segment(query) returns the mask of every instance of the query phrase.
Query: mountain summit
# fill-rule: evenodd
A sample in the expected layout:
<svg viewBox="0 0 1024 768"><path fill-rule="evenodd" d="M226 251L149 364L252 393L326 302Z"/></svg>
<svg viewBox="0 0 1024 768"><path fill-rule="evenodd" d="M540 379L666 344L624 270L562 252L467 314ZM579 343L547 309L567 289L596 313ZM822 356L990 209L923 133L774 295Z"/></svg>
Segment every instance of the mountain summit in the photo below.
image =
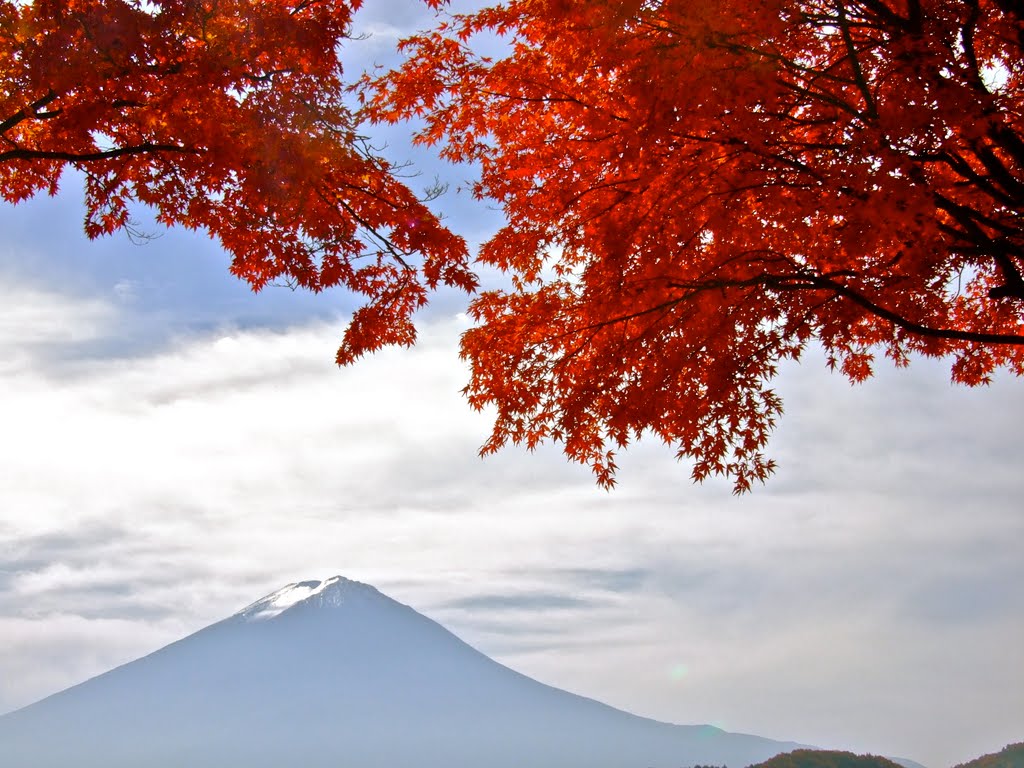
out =
<svg viewBox="0 0 1024 768"><path fill-rule="evenodd" d="M13 768L426 768L672 768L702 763L740 768L800 746L701 726L672 725L642 718L532 680L489 659L428 618L359 582L336 577L292 584L257 601L228 618L145 657L0 718L0 765Z"/></svg>
<svg viewBox="0 0 1024 768"><path fill-rule="evenodd" d="M236 615L251 620L273 618L294 605L311 601L318 606L341 606L347 596L351 597L355 593L371 594L377 598L387 599L372 586L347 579L341 576L334 576L324 581L312 580L290 584L246 607Z"/></svg>

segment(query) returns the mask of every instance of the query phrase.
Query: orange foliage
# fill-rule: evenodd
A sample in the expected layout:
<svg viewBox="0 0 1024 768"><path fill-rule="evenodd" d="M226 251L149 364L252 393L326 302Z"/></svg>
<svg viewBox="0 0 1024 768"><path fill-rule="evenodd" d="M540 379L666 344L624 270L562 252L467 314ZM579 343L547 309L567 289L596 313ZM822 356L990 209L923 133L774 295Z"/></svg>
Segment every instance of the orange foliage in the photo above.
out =
<svg viewBox="0 0 1024 768"><path fill-rule="evenodd" d="M798 358L812 340L854 382L870 376L875 351L905 365L911 353L952 358L953 379L971 385L985 382L999 366L1024 373L1024 230L1024 57L1024 6L1014 0L514 0L464 17L404 43L410 58L401 69L370 84L375 118L392 121L418 116L427 122L418 140L437 145L449 160L478 162L483 172L475 193L501 202L509 222L483 248L479 258L512 274L512 288L482 293L470 306L477 325L463 336L462 355L471 363L470 404L497 409L497 421L484 453L511 443L562 442L568 457L591 466L602 485L614 483L615 451L643 433L652 433L694 461L693 477L726 474L742 492L772 472L762 450L782 403L768 386L781 360ZM490 61L473 53L477 35L503 35L508 54Z"/></svg>
<svg viewBox="0 0 1024 768"><path fill-rule="evenodd" d="M798 358L812 341L854 382L869 377L878 350L904 365L912 353L951 358L955 381L982 384L1000 366L1024 374L1024 231L1023 8L1018 0L516 0L460 18L404 44L410 58L400 70L364 84L365 108L356 108L338 57L359 0L0 0L0 196L13 203L56 186L68 164L86 174L87 233L94 237L128 226L131 203L153 206L161 222L206 230L233 255L232 271L258 288L280 279L314 291L338 284L365 296L337 355L342 364L385 344L413 342L412 315L441 283L476 290L465 243L440 222L358 135L362 118L424 120L420 141L438 145L446 158L480 164L479 196L500 201L508 220L478 256L511 275L511 288L481 293L470 306L477 325L463 336L462 354L472 364L469 403L498 413L485 453L510 443L562 442L568 457L591 466L602 485L614 483L616 450L650 432L694 462L693 476L727 475L742 492L774 468L762 451L782 404L769 385L781 360ZM471 50L478 35L502 35L508 55L488 60Z"/></svg>
<svg viewBox="0 0 1024 768"><path fill-rule="evenodd" d="M416 335L410 317L439 283L475 289L464 241L447 230L358 135L358 116L347 104L338 49L347 38L358 0L129 0L0 0L0 197L15 203L41 191L55 193L62 169L70 164L86 174L86 232L91 238L128 226L131 202L153 206L161 223L206 230L233 255L232 271L258 289L277 279L315 291L340 284L366 297L366 305L356 312L337 357L341 363L390 343L410 344Z"/></svg>

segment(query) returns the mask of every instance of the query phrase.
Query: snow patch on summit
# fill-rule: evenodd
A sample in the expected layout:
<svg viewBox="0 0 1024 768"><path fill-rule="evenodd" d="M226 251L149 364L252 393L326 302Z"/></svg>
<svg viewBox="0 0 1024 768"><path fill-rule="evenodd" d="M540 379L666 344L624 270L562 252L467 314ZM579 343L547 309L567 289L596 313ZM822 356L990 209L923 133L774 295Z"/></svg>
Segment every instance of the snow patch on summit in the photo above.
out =
<svg viewBox="0 0 1024 768"><path fill-rule="evenodd" d="M342 601L341 591L343 587L351 585L359 586L357 582L353 582L340 576L335 576L323 581L311 580L290 584L246 607L236 615L249 620L266 620L277 616L297 604L311 599L319 595L322 601L334 605L339 605Z"/></svg>

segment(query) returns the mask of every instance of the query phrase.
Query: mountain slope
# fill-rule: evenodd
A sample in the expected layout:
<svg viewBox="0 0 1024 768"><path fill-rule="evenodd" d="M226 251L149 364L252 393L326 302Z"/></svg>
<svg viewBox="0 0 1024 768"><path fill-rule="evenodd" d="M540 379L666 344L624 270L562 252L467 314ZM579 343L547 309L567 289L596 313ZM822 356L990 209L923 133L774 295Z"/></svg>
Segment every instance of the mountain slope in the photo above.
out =
<svg viewBox="0 0 1024 768"><path fill-rule="evenodd" d="M1008 745L997 753L987 754L965 763L956 766L956 768L1024 768L1024 742Z"/></svg>
<svg viewBox="0 0 1024 768"><path fill-rule="evenodd" d="M776 756L751 768L899 768L900 763L888 758L872 755L859 755L845 751L808 750L802 749Z"/></svg>
<svg viewBox="0 0 1024 768"><path fill-rule="evenodd" d="M228 618L150 655L0 718L0 765L11 768L291 768L519 768L673 768L700 763L740 768L800 746L726 732L709 726L676 726L644 719L534 681L487 658L432 621L366 585L336 577L327 581L293 584Z"/></svg>

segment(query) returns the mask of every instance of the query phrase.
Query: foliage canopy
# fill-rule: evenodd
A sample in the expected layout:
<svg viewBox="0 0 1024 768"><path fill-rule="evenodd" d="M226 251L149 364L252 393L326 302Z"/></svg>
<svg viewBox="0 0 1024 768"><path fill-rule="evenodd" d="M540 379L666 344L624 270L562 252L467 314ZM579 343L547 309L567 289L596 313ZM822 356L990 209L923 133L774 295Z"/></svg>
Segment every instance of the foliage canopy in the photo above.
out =
<svg viewBox="0 0 1024 768"><path fill-rule="evenodd" d="M999 366L1024 373L1024 229L1023 4L1013 0L511 0L406 42L406 66L377 82L377 116L391 121L417 116L427 121L419 141L438 145L447 158L481 164L478 196L500 200L509 222L483 249L479 258L512 274L512 290L483 292L471 305L477 325L464 336L462 353L471 362L470 404L497 408L497 421L485 451L513 442L562 441L569 456L592 467L602 485L613 483L615 450L648 431L694 461L693 476L730 475L738 492L765 478L774 466L761 452L782 404L768 385L781 360L798 358L813 340L852 381L868 378L876 350L904 366L912 353L951 358L954 380L971 385L986 382ZM478 34L504 34L510 54L494 61L475 55L471 43Z"/></svg>
<svg viewBox="0 0 1024 768"><path fill-rule="evenodd" d="M55 188L67 164L86 174L87 233L93 237L128 226L131 202L153 206L162 222L207 230L233 255L232 271L258 289L277 279L316 291L338 284L365 296L337 353L340 364L387 344L413 342L412 315L440 284L477 289L464 240L446 229L359 135L361 120L422 120L419 141L439 147L443 157L480 165L476 195L500 202L508 222L481 250L478 259L509 274L511 288L481 292L470 305L476 324L462 339L472 373L466 394L473 408L495 407L497 418L484 453L512 443L561 442L568 457L590 466L603 486L614 483L616 450L650 432L694 462L693 476L727 475L742 492L774 469L762 450L783 405L769 385L781 361L799 358L812 342L852 381L868 378L878 350L904 366L913 354L950 358L954 380L976 386L1000 367L1024 374L1024 114L1024 4L1012 0L514 0L451 20L402 44L408 57L401 69L361 83L362 106L355 107L339 61L360 0L0 0L0 195L12 203ZM508 53L492 60L473 52L478 35L501 35Z"/></svg>
<svg viewBox="0 0 1024 768"><path fill-rule="evenodd" d="M338 355L341 363L386 344L413 342L412 313L426 302L429 290L445 283L471 290L476 286L463 239L449 232L358 133L359 116L350 106L338 52L347 41L358 0L263 0L36 0L32 2L0 1L0 197L15 203L43 190L54 194L65 166L82 170L86 180L86 233L92 238L130 225L129 206L136 201L154 208L161 223L205 230L233 256L232 272L258 289L278 279L315 292L338 284L366 297L366 303L355 315Z"/></svg>

